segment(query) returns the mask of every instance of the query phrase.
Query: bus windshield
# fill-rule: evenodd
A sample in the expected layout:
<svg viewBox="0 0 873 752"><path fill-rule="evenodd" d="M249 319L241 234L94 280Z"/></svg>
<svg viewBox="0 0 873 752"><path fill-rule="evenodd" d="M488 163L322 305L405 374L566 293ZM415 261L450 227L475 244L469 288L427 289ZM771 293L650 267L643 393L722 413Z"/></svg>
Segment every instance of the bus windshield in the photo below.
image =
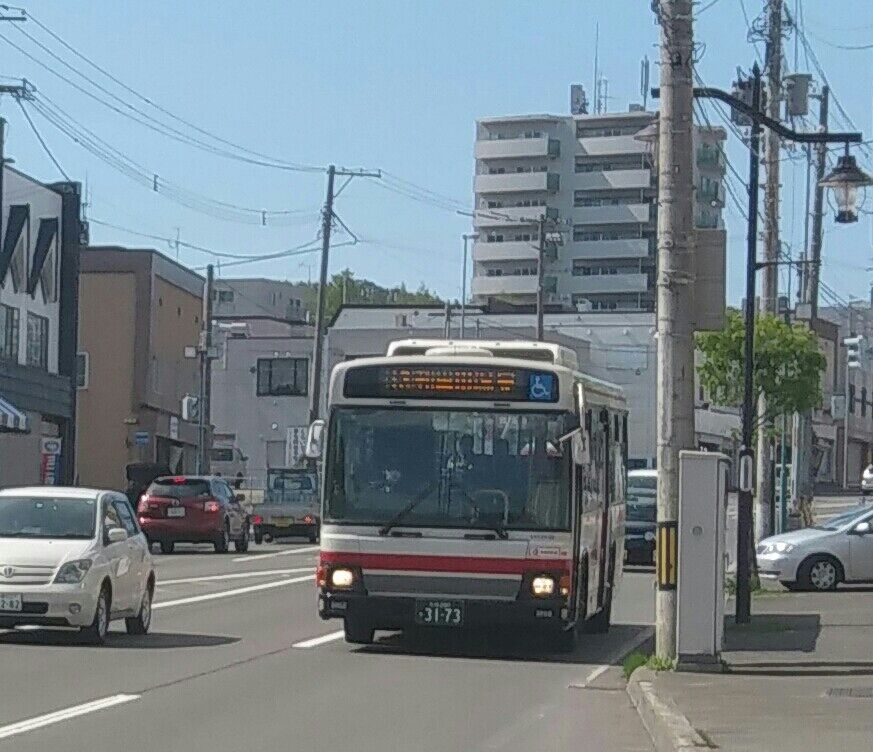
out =
<svg viewBox="0 0 873 752"><path fill-rule="evenodd" d="M451 411L434 409L388 409L382 408L340 408L333 413L329 435L325 521L383 525L404 510L402 526L419 526L539 530L570 530L570 444L560 440L579 425L574 416L568 413Z"/></svg>

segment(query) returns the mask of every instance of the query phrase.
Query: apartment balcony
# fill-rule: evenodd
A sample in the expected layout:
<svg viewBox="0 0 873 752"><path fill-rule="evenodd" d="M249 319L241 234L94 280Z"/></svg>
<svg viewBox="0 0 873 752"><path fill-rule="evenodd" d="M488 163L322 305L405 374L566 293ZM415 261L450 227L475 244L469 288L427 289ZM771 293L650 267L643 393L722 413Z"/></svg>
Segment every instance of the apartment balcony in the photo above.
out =
<svg viewBox="0 0 873 752"><path fill-rule="evenodd" d="M575 174L574 185L574 190L604 190L627 189L647 189L652 187L652 174L650 169L626 169L621 170L582 172Z"/></svg>
<svg viewBox="0 0 873 752"><path fill-rule="evenodd" d="M509 172L500 174L476 175L474 189L476 193L494 194L518 192L547 192L554 193L558 191L560 186L560 177L557 173L549 172Z"/></svg>
<svg viewBox="0 0 873 752"><path fill-rule="evenodd" d="M535 295L537 290L537 279L536 275L522 276L513 276L506 275L493 277L485 276L477 276L473 278L471 289L473 295L486 297L508 295Z"/></svg>
<svg viewBox="0 0 873 752"><path fill-rule="evenodd" d="M543 212L551 219L558 219L558 211L555 207L531 206L527 207L503 207L491 209L486 208L478 209L473 224L478 228L519 225L531 225L527 220L536 220Z"/></svg>
<svg viewBox="0 0 873 752"><path fill-rule="evenodd" d="M650 254L650 240L645 238L630 239L586 241L574 241L566 243L562 256L568 259L605 259L628 258L647 258Z"/></svg>
<svg viewBox="0 0 873 752"><path fill-rule="evenodd" d="M536 138L499 139L483 140L475 141L475 159L504 159L545 157L550 158L557 158L560 154L560 141L545 136Z"/></svg>
<svg viewBox="0 0 873 752"><path fill-rule="evenodd" d="M473 260L477 262L506 261L536 260L538 252L535 241L486 242L481 240L474 243L472 253Z"/></svg>
<svg viewBox="0 0 873 752"><path fill-rule="evenodd" d="M718 184L711 184L704 187L697 187L696 196L698 202L707 204L712 207L719 207L725 204L723 190Z"/></svg>
<svg viewBox="0 0 873 752"><path fill-rule="evenodd" d="M649 203L640 203L638 204L624 204L582 207L574 207L572 219L574 224L629 224L654 222L654 217L652 207Z"/></svg>
<svg viewBox="0 0 873 752"><path fill-rule="evenodd" d="M578 146L577 155L594 156L603 156L633 154L645 154L648 150L648 144L643 141L636 140L634 135L624 135L622 136L594 137L583 137L577 139Z"/></svg>
<svg viewBox="0 0 873 752"><path fill-rule="evenodd" d="M601 294L624 293L639 293L646 292L649 288L648 275L641 273L627 273L623 274L579 276L574 276L568 284L570 294Z"/></svg>

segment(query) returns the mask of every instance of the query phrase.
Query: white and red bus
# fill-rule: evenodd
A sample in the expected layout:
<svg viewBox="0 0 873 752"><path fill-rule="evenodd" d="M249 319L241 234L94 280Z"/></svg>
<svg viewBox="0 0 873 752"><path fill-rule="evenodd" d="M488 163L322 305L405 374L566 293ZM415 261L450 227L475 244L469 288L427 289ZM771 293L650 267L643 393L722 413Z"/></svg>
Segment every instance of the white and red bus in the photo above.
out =
<svg viewBox="0 0 873 752"><path fill-rule="evenodd" d="M552 343L408 340L391 343L386 357L361 359L337 365L330 379L327 421L312 425L306 453L323 457L321 550L317 577L319 613L323 619L342 618L348 642L370 643L376 630L484 628L514 625L550 637L559 649L572 649L578 631L607 631L613 595L622 567L627 444L627 412L621 388L580 373L575 352Z"/></svg>

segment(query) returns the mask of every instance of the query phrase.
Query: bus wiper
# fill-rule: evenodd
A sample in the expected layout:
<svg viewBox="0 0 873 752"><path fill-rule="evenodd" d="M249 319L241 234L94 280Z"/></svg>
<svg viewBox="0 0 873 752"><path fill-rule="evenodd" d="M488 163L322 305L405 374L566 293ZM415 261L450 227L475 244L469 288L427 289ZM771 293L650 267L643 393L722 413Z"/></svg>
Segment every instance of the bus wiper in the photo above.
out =
<svg viewBox="0 0 873 752"><path fill-rule="evenodd" d="M388 534L392 528L396 526L428 496L433 489L433 483L428 483L417 496L402 509L378 531L380 536L384 536Z"/></svg>

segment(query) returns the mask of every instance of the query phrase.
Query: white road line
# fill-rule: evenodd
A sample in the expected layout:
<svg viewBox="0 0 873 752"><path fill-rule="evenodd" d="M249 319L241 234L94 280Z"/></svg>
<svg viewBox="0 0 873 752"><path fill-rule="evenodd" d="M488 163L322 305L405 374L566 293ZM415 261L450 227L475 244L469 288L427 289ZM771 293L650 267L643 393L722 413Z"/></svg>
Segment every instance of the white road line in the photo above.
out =
<svg viewBox="0 0 873 752"><path fill-rule="evenodd" d="M159 609L218 599L281 587L314 579L314 573L308 575L292 578L219 592L206 594L173 600L160 602L154 604L152 609Z"/></svg>
<svg viewBox="0 0 873 752"><path fill-rule="evenodd" d="M218 575L213 575L167 580L159 580L157 584L159 588L166 585L172 585L246 578L252 578L262 576L269 576L295 574L303 572L312 572L314 567L304 567L289 569L266 570Z"/></svg>
<svg viewBox="0 0 873 752"><path fill-rule="evenodd" d="M570 687L582 689L588 686L620 660L651 638L653 634L652 628L646 628L642 634L635 635L620 645L607 659L605 663L596 667L589 673L581 684L571 684Z"/></svg>
<svg viewBox="0 0 873 752"><path fill-rule="evenodd" d="M292 647L304 649L316 647L326 643L340 639L345 635L343 629L335 632L295 643Z"/></svg>
<svg viewBox="0 0 873 752"><path fill-rule="evenodd" d="M237 562L246 562L282 556L318 551L321 546L316 545L312 546L307 546L270 553L264 554L257 554L233 558L232 561Z"/></svg>
<svg viewBox="0 0 873 752"><path fill-rule="evenodd" d="M109 697L75 706L48 714L0 727L0 739L4 739L41 728L84 715L139 699L140 695L119 694Z"/></svg>

